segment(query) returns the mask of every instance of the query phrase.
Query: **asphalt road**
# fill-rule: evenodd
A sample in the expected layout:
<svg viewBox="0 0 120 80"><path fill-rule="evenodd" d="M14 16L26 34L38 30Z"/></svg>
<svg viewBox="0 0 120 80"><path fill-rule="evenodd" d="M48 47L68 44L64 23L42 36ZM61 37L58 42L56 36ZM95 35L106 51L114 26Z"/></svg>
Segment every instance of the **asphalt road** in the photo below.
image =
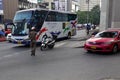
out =
<svg viewBox="0 0 120 80"><path fill-rule="evenodd" d="M67 40L63 41L57 42L55 48L51 50L41 51L40 50L38 46L37 49L35 58L30 56L30 51L29 47L15 45L10 43L5 42L1 42L0 45L0 80L120 80L120 52L117 54L113 54L105 53L107 54L97 53L88 53L82 48L76 48L80 42L81 41L74 40L76 41L70 40Z"/></svg>

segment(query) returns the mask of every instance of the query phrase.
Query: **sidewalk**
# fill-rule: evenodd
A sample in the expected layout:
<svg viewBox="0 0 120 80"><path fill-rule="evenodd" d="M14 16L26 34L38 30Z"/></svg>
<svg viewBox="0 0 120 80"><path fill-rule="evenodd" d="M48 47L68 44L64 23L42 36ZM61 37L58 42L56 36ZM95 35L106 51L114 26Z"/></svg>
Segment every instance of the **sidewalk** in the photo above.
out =
<svg viewBox="0 0 120 80"><path fill-rule="evenodd" d="M73 41L71 40L75 41L79 41L79 42L78 46L75 47L81 48L85 47L84 46L85 41L90 38L92 33L96 30L100 30L99 29L91 30L90 31L89 35L86 34L86 30L84 28L83 30L79 30L77 31L77 35L74 36L69 40Z"/></svg>

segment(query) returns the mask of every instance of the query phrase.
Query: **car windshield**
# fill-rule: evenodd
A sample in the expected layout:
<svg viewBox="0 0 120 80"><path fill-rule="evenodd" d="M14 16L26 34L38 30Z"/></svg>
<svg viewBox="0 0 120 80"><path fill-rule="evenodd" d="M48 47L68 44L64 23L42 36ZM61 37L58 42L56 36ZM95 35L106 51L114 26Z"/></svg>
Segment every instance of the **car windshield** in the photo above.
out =
<svg viewBox="0 0 120 80"><path fill-rule="evenodd" d="M113 38L117 36L118 34L118 32L116 31L108 31L106 32L101 32L95 35L95 38Z"/></svg>

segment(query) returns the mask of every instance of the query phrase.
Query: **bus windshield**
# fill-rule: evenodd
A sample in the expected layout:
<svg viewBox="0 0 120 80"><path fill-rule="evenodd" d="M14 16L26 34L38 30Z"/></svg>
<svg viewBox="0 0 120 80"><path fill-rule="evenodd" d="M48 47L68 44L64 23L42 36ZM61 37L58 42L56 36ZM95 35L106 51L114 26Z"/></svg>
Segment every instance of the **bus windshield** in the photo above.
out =
<svg viewBox="0 0 120 80"><path fill-rule="evenodd" d="M26 20L31 18L32 16L32 11L23 11L25 12L20 12L16 13L15 18L14 16L14 21L22 20L26 19Z"/></svg>
<svg viewBox="0 0 120 80"><path fill-rule="evenodd" d="M28 27L27 29L26 23L22 23L20 22L16 24L15 25L12 30L12 35L18 36L19 35L24 36L28 34Z"/></svg>

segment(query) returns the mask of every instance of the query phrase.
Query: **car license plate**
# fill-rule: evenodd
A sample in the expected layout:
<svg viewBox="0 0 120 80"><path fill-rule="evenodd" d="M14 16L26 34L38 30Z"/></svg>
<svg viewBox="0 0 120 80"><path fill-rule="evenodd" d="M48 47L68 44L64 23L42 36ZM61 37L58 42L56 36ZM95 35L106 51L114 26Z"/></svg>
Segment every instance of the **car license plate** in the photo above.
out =
<svg viewBox="0 0 120 80"><path fill-rule="evenodd" d="M18 44L21 44L21 41L18 41Z"/></svg>
<svg viewBox="0 0 120 80"><path fill-rule="evenodd" d="M91 49L96 49L96 46L92 46Z"/></svg>

